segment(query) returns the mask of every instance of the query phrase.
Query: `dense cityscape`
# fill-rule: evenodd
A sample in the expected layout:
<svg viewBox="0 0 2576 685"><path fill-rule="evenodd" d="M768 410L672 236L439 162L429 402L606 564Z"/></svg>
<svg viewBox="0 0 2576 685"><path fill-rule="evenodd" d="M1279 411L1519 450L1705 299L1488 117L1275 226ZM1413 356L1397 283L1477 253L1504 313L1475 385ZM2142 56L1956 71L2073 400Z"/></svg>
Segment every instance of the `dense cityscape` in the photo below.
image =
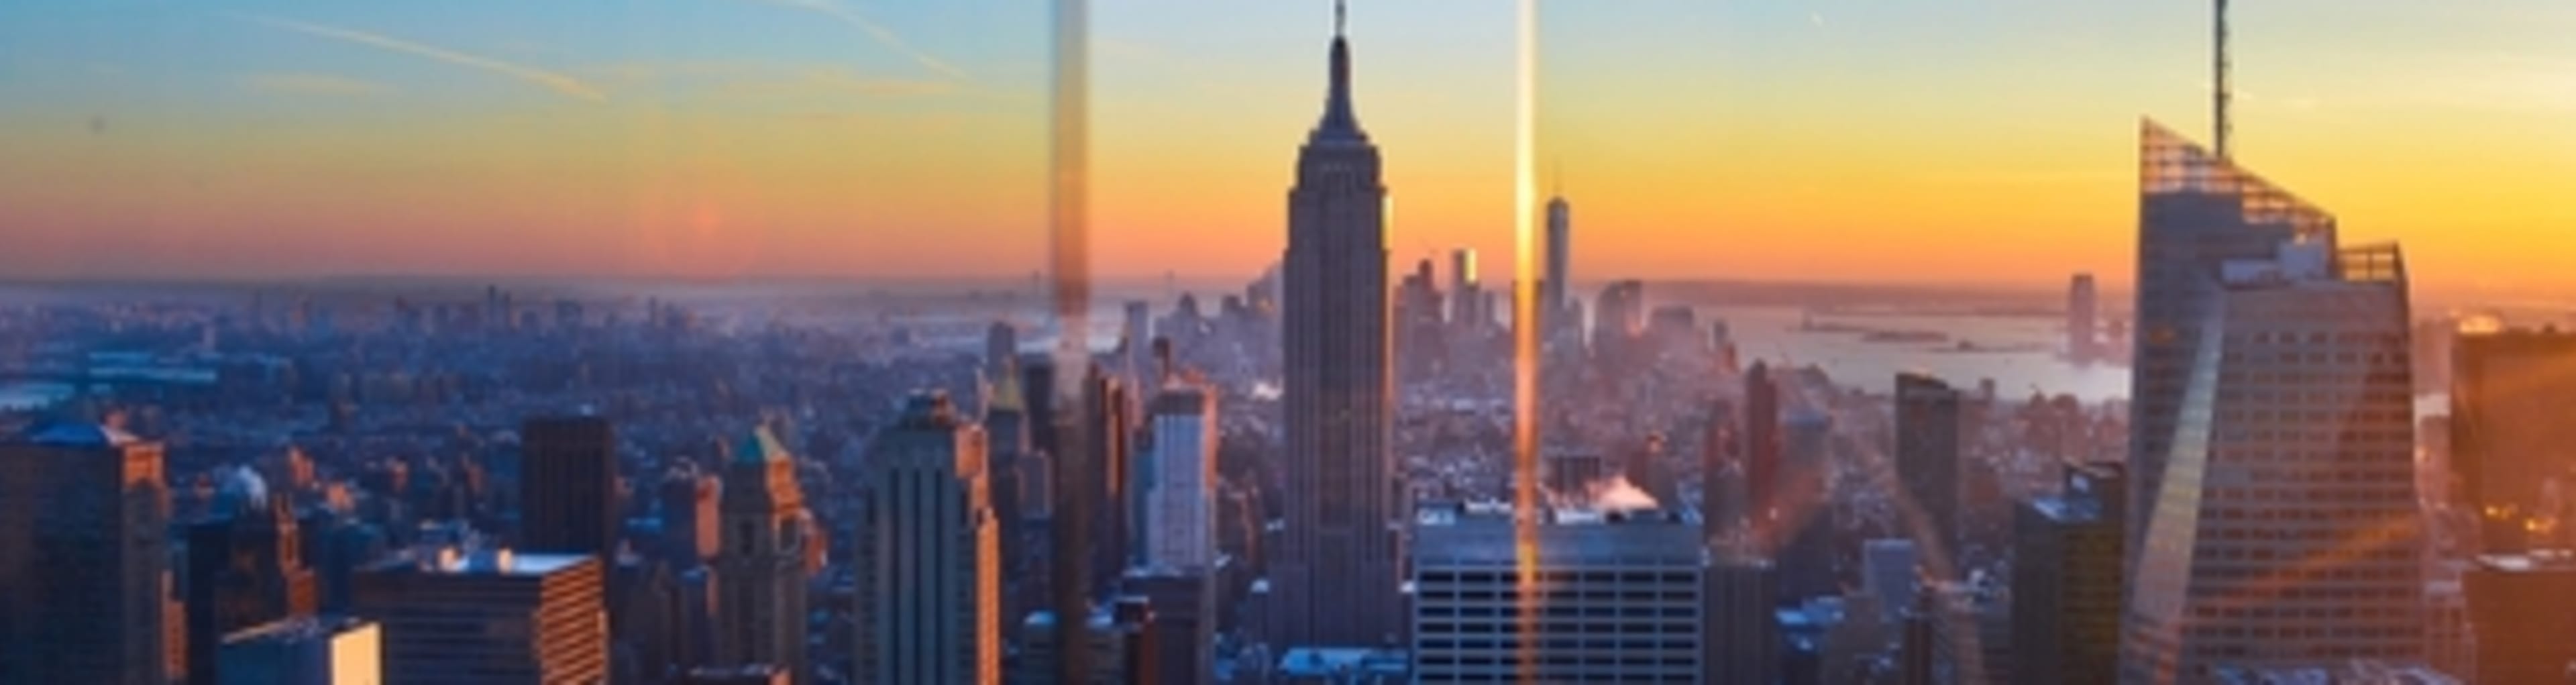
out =
<svg viewBox="0 0 2576 685"><path fill-rule="evenodd" d="M2081 272L2056 291L1668 280L1572 271L1587 241L1578 198L1557 191L1534 210L1538 272L1514 280L1466 246L1390 265L1390 188L1351 84L1360 62L1337 3L1320 115L1295 153L1280 259L1234 284L1082 285L1069 312L1060 273L969 286L857 281L701 284L452 278L180 283L25 283L0 288L0 539L0 683L1264 684L1499 683L1987 684L2132 683L2576 683L2576 562L2565 399L2576 392L2576 338L2567 316L2420 301L2398 245L2342 242L2333 213L2240 165L2229 151L2224 53L2213 144L2150 120L2139 127L2135 287L2115 292Z"/></svg>

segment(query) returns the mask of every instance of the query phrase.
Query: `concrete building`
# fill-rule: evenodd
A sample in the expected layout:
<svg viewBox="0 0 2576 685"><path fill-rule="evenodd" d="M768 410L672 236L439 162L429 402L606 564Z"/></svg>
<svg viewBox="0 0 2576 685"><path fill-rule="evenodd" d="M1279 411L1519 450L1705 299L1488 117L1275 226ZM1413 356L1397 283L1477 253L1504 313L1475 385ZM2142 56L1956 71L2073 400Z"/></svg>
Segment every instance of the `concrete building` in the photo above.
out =
<svg viewBox="0 0 2576 685"><path fill-rule="evenodd" d="M1706 675L1706 565L1700 521L1657 510L1550 509L1535 526L1538 584L1526 590L1519 577L1515 527L1507 504L1445 504L1426 506L1417 513L1412 563L1415 588L1412 649L1415 683L1700 683Z"/></svg>
<svg viewBox="0 0 2576 685"><path fill-rule="evenodd" d="M2420 664L2427 649L2423 520L2417 493L2406 276L2395 246L2338 249L2326 235L2278 243L2269 259L2229 259L2215 275L2223 286L2200 309L2191 363L2171 379L2185 386L2155 497L2143 551L2138 551L2123 641L2123 682L2204 682L2221 669L2305 668L2362 660ZM2150 167L2163 160L2199 170L2178 183L2234 182L2263 189L2256 180L2182 142L2157 145L2151 128ZM2322 214L2275 191L2259 207L2237 193L2225 196L2248 211L2308 213L2330 226Z"/></svg>
<svg viewBox="0 0 2576 685"><path fill-rule="evenodd" d="M1620 280L1606 285L1597 297L1593 315L1592 349L1595 356L1603 358L1622 358L1634 350L1633 342L1639 339L1645 328L1646 308L1643 282L1636 280Z"/></svg>
<svg viewBox="0 0 2576 685"><path fill-rule="evenodd" d="M218 685L378 685L384 682L383 631L377 623L346 617L321 619L306 617L276 621L224 634L214 661L219 667Z"/></svg>
<svg viewBox="0 0 2576 685"><path fill-rule="evenodd" d="M470 550L445 547L408 554L369 567L356 578L355 607L357 615L382 625L385 682L394 685L546 685L602 682L608 677L607 620L603 606L604 576L598 558L579 554L517 554L505 549Z"/></svg>
<svg viewBox="0 0 2576 685"><path fill-rule="evenodd" d="M880 434L873 450L858 551L858 631L855 682L888 685L911 683L998 684L1001 680L1000 566L998 528L989 503L986 434L962 417L943 393L914 394L897 423Z"/></svg>
<svg viewBox="0 0 2576 685"><path fill-rule="evenodd" d="M185 596L189 682L204 685L221 682L217 652L228 635L244 629L315 614L319 599L315 573L303 563L302 540L288 495L271 495L263 478L249 468L234 468L222 475L210 516L187 527Z"/></svg>
<svg viewBox="0 0 2576 685"><path fill-rule="evenodd" d="M1915 610L1925 579L1921 549L1913 541L1902 539L1874 539L1864 542L1861 559L1864 590L1880 602L1881 621L1896 623L1908 612Z"/></svg>
<svg viewBox="0 0 2576 685"><path fill-rule="evenodd" d="M2068 465L2060 494L2028 500L2018 510L2012 559L2012 643L2017 651L2013 682L2028 685L2093 682L2106 683L2117 681L2122 597L2125 587L2122 563L2126 487L2118 464Z"/></svg>
<svg viewBox="0 0 2576 685"><path fill-rule="evenodd" d="M1394 384L1391 372L1386 240L1388 194L1382 180L1380 152L1362 129L1353 108L1351 51L1338 23L1330 51L1330 86L1323 115L1299 153L1296 184L1289 193L1289 226L1283 276L1285 463L1285 531L1270 565L1274 619L1269 641L1281 645L1376 646L1398 637L1402 620L1399 519L1395 506L1397 488L1389 452Z"/></svg>
<svg viewBox="0 0 2576 685"><path fill-rule="evenodd" d="M2576 556L2562 549L2518 554L2482 555L2463 577L2475 645L2474 672L2461 674L2467 682L2513 684L2566 683L2576 671L2576 628Z"/></svg>
<svg viewBox="0 0 2576 685"><path fill-rule="evenodd" d="M809 603L807 555L816 529L797 478L795 460L767 426L756 428L728 455L719 510L723 541L713 565L717 596L716 664L768 664L787 669L801 678L811 678L806 619Z"/></svg>
<svg viewBox="0 0 2576 685"><path fill-rule="evenodd" d="M1151 613L1148 629L1153 650L1144 657L1148 664L1143 672L1151 675L1148 682L1160 684L1206 683L1214 679L1214 635L1220 619L1214 580L1221 569L1212 568L1198 571L1182 571L1170 569L1132 569L1126 577L1126 596L1141 598Z"/></svg>
<svg viewBox="0 0 2576 685"><path fill-rule="evenodd" d="M172 654L184 654L184 642L173 639L179 617L171 606L171 557L167 547L169 506L161 444L137 439L112 423L43 425L0 445L0 683L94 683L106 685L165 685L178 672Z"/></svg>
<svg viewBox="0 0 2576 685"><path fill-rule="evenodd" d="M522 454L519 503L521 508L520 548L532 552L583 553L609 560L619 547L618 481L615 436L608 421L598 416L531 417L521 427Z"/></svg>

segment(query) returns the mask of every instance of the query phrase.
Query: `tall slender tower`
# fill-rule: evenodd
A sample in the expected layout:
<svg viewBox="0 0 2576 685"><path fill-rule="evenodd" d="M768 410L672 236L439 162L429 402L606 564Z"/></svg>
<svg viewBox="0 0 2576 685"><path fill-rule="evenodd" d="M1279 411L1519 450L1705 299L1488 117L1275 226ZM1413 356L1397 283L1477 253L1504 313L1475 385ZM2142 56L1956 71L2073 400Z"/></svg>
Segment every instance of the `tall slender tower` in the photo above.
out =
<svg viewBox="0 0 2576 685"><path fill-rule="evenodd" d="M1545 270L1538 316L1543 325L1540 331L1544 337L1560 327L1575 326L1578 322L1561 320L1561 314L1567 310L1567 297L1570 275L1570 259L1571 239L1570 206L1560 190L1548 203L1546 211L1546 235Z"/></svg>
<svg viewBox="0 0 2576 685"><path fill-rule="evenodd" d="M808 611L806 549L813 526L803 502L793 459L766 426L757 429L733 452L725 468L719 508L723 540L715 566L718 589L718 660L728 665L768 664L793 672L800 681L812 678L806 650L805 620Z"/></svg>
<svg viewBox="0 0 2576 685"><path fill-rule="evenodd" d="M1388 194L1382 183L1379 151L1360 126L1353 109L1351 59L1337 3L1336 32L1330 48L1330 86L1324 114L1299 153L1296 184L1289 193L1289 231L1283 288L1287 465L1286 528L1281 553L1273 567L1274 640L1287 644L1381 645L1393 638L1402 618L1398 584L1399 541L1393 523L1394 484L1387 454L1392 387L1384 221Z"/></svg>

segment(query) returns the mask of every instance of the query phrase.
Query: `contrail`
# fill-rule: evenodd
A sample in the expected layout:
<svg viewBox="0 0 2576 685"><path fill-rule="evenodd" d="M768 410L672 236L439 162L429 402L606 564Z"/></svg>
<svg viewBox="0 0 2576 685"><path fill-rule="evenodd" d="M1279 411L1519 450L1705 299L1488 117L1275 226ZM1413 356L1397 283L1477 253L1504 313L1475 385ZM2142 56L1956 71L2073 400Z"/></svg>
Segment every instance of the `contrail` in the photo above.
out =
<svg viewBox="0 0 2576 685"><path fill-rule="evenodd" d="M866 34L883 46L907 56L925 68L951 78L962 80L969 78L964 71L910 44L886 27L833 0L751 0L778 6L815 12L831 17Z"/></svg>
<svg viewBox="0 0 2576 685"><path fill-rule="evenodd" d="M452 64L476 68L508 76L549 88L565 95L596 102L606 100L606 93L571 76L412 42L374 33L274 18L243 16L244 19L283 29L416 55Z"/></svg>

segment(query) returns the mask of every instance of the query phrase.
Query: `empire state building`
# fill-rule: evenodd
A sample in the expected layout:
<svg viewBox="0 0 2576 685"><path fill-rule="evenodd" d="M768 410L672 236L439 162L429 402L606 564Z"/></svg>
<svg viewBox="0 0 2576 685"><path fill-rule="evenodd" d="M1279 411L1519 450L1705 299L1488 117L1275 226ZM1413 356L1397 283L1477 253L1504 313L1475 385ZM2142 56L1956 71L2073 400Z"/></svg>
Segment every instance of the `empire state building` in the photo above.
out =
<svg viewBox="0 0 2576 685"><path fill-rule="evenodd" d="M1397 638L1405 611L1399 592L1400 529L1394 527L1395 482L1389 460L1391 381L1385 209L1387 201L1378 149L1360 127L1352 104L1350 51L1342 30L1343 9L1337 2L1335 35L1330 48L1330 85L1323 115L1300 151L1291 192L1283 293L1286 426L1286 519L1282 549L1272 565L1273 645L1376 646Z"/></svg>

